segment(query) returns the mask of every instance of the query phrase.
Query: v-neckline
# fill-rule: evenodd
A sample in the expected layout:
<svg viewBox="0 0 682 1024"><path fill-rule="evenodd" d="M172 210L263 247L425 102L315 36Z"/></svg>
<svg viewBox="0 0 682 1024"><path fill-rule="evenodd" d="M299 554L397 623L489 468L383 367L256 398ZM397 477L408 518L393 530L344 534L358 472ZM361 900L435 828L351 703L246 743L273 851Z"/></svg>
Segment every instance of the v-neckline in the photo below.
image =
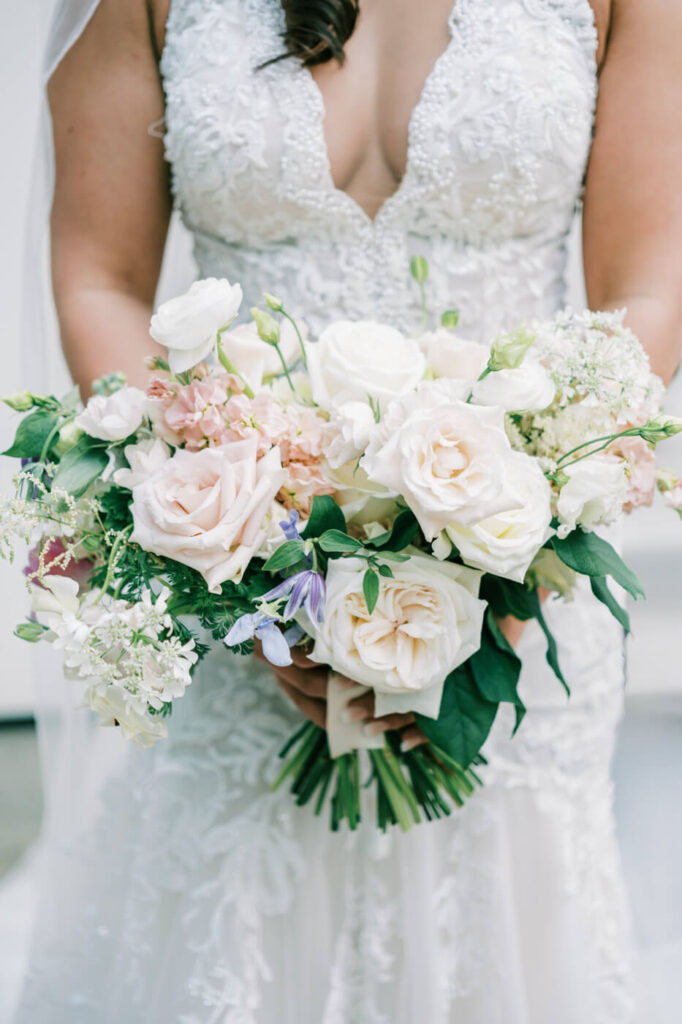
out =
<svg viewBox="0 0 682 1024"><path fill-rule="evenodd" d="M359 202L345 190L338 187L334 181L325 129L326 109L322 90L308 67L298 64L298 72L314 103L316 113L315 126L325 178L324 187L347 207L349 211L371 229L375 228L400 201L406 192L411 178L414 161L414 146L415 123L419 118L441 69L448 60L455 45L456 36L455 23L464 0L454 0L447 19L449 38L445 47L435 60L424 80L419 95L408 120L405 162L405 169L394 191L384 199L372 217Z"/></svg>

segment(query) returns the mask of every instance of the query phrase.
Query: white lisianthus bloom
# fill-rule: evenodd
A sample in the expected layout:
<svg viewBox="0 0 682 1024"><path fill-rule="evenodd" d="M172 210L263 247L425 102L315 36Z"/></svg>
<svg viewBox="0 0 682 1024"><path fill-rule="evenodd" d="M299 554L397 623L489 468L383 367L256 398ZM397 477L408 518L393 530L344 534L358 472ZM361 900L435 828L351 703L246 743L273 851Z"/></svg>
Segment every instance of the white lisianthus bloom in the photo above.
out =
<svg viewBox="0 0 682 1024"><path fill-rule="evenodd" d="M565 467L561 467L568 480L561 488L557 502L557 515L560 521L559 536L564 537L578 526L590 531L601 525L607 525L615 521L622 512L628 498L628 482L623 461L610 456L595 455Z"/></svg>
<svg viewBox="0 0 682 1024"><path fill-rule="evenodd" d="M282 363L274 346L262 340L259 335L256 324L252 322L247 324L240 324L221 336L221 349L254 391L259 389L263 382L264 377L283 373ZM300 345L293 325L286 319L280 324L279 347L287 366L294 364L301 355ZM307 328L302 324L298 325L305 343L307 336Z"/></svg>
<svg viewBox="0 0 682 1024"><path fill-rule="evenodd" d="M66 576L51 574L43 577L41 581L42 586L34 587L32 591L32 610L36 617L52 630L59 630L65 617L72 617L77 614L80 604L78 596L79 586L75 580Z"/></svg>
<svg viewBox="0 0 682 1024"><path fill-rule="evenodd" d="M401 494L414 513L427 539L432 540L453 521L467 525L517 506L521 503L507 481L507 467L513 453L505 432L503 414L499 409L471 405L457 398L450 398L444 384L458 385L454 382L437 381L392 404L383 419L381 436L371 441L360 463L371 481L381 484L395 494Z"/></svg>
<svg viewBox="0 0 682 1024"><path fill-rule="evenodd" d="M152 317L150 325L150 334L153 339L168 349L168 362L173 373L184 372L207 357L214 348L218 331L231 323L238 312L242 299L242 290L238 284L233 285L225 279L208 278L194 282L186 294L163 303Z"/></svg>
<svg viewBox="0 0 682 1024"><path fill-rule="evenodd" d="M490 347L460 337L450 329L441 328L434 331L426 333L419 338L419 344L426 357L428 367L435 377L445 377L473 382L478 378L486 366L490 355Z"/></svg>
<svg viewBox="0 0 682 1024"><path fill-rule="evenodd" d="M375 712L378 716L396 712L417 711L430 717L438 717L444 678L479 649L485 602L478 598L480 574L467 568L415 554L406 562L393 566L394 578L381 578L378 600L370 616L363 594L363 577L367 567L363 559L347 558L331 560L328 565L324 619L322 623L305 623L315 642L310 658L375 689Z"/></svg>
<svg viewBox="0 0 682 1024"><path fill-rule="evenodd" d="M542 410L547 408L554 400L556 388L548 372L538 361L527 359L517 368L503 369L489 374L482 380L473 383L472 394L473 401L480 405L497 406L508 412Z"/></svg>
<svg viewBox="0 0 682 1024"><path fill-rule="evenodd" d="M326 410L348 402L373 400L384 406L391 398L414 389L424 375L425 359L416 341L407 338L398 331L386 325L370 321L338 321L328 326L322 333L318 342L308 347L308 368L314 401Z"/></svg>
<svg viewBox="0 0 682 1024"><path fill-rule="evenodd" d="M521 453L514 453L507 463L507 479L519 501L519 506L501 512L468 526L452 522L443 533L457 548L464 562L473 567L522 583L534 557L552 533L550 525L552 515L550 486L536 460ZM442 535L434 544L434 553L438 557L448 557L450 546Z"/></svg>
<svg viewBox="0 0 682 1024"><path fill-rule="evenodd" d="M134 387L125 386L108 395L95 395L90 398L85 408L74 420L74 425L92 437L112 442L123 440L135 432L140 426L144 417L147 398L143 391Z"/></svg>
<svg viewBox="0 0 682 1024"><path fill-rule="evenodd" d="M257 435L243 440L195 452L180 449L162 464L154 475L133 487L132 514L135 528L130 538L146 550L174 559L195 569L203 576L211 592L218 593L222 583L228 580L240 580L249 563L265 539L264 523L272 502L287 476L281 465L279 448L274 447L259 459Z"/></svg>
<svg viewBox="0 0 682 1024"><path fill-rule="evenodd" d="M127 445L124 449L124 454L129 466L116 469L113 473L113 481L120 486L130 489L143 482L156 472L167 460L170 456L170 449L159 437L151 437L133 445Z"/></svg>
<svg viewBox="0 0 682 1024"><path fill-rule="evenodd" d="M331 469L337 469L346 464L357 460L364 452L372 435L377 428L374 416L368 404L360 401L351 401L333 409L325 433L326 438L325 451L326 459Z"/></svg>

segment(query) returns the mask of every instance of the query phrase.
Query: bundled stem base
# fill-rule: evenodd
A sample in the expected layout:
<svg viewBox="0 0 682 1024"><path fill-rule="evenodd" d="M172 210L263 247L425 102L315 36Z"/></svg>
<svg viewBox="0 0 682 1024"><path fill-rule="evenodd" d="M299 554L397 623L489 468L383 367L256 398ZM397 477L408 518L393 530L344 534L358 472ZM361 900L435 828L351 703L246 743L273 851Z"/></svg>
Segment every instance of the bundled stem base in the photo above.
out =
<svg viewBox="0 0 682 1024"><path fill-rule="evenodd" d="M384 749L367 751L372 771L365 782L361 782L359 753L355 751L334 759L330 755L326 731L310 722L305 722L279 753L286 763L271 789L278 789L288 778L297 804L302 806L314 800L315 815L321 814L329 795L331 829L336 832L345 820L350 830L358 829L361 819L361 788L375 787L377 824L383 832L390 825L397 825L405 832L414 823L450 815L453 806L460 807L482 782L472 767L464 769L446 753L430 743L403 753L400 749L400 733L388 732ZM474 764L485 763L479 756Z"/></svg>

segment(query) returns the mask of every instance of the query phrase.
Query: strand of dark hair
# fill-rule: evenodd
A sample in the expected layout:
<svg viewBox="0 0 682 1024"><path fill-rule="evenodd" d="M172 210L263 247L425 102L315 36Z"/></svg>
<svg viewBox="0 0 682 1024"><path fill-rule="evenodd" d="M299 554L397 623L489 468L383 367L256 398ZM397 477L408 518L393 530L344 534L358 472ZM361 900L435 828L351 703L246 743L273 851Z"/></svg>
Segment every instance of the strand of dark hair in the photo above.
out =
<svg viewBox="0 0 682 1024"><path fill-rule="evenodd" d="M285 52L265 64L292 57L298 59L303 65L309 67L333 60L343 63L345 44L354 30L359 12L359 0L280 0L285 16L285 28L282 34Z"/></svg>

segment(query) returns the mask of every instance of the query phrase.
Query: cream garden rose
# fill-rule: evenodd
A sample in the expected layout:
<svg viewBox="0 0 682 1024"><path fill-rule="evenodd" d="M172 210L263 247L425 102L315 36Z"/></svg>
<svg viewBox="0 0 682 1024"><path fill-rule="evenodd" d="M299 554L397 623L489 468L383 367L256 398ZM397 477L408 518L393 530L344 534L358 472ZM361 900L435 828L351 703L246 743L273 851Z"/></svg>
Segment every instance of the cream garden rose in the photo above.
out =
<svg viewBox="0 0 682 1024"><path fill-rule="evenodd" d="M370 321L337 321L323 331L317 344L308 347L308 368L314 401L326 410L353 401L367 402L369 398L383 405L396 396L412 390L424 376L425 358L416 341L407 338L392 327Z"/></svg>
<svg viewBox="0 0 682 1024"><path fill-rule="evenodd" d="M412 711L437 718L445 677L479 649L485 602L478 598L480 574L470 569L414 553L406 562L392 566L394 578L382 578L376 606L370 616L363 594L362 584L367 562L356 557L329 561L324 622L310 625L315 642L311 656L312 660L330 665L334 670L375 689L376 715Z"/></svg>
<svg viewBox="0 0 682 1024"><path fill-rule="evenodd" d="M240 579L249 563L265 539L264 522L275 496L285 479L278 448L273 448L258 459L258 438L254 437L199 451L178 450L150 477L132 488L133 500L131 508L134 524L131 540L154 553L171 558L190 566L202 574L211 592L218 593L223 582Z"/></svg>
<svg viewBox="0 0 682 1024"><path fill-rule="evenodd" d="M551 534L550 524L552 515L550 486L536 460L521 453L514 453L507 465L507 479L518 499L517 507L503 511L468 526L452 522L434 543L434 553L439 557L447 558L451 549L450 542L456 546L464 562L472 567L522 583L527 571L536 554Z"/></svg>
<svg viewBox="0 0 682 1024"><path fill-rule="evenodd" d="M434 331L426 333L419 338L419 345L425 355L429 369L435 377L443 377L474 382L486 367L490 353L489 347L460 337L450 329L441 328Z"/></svg>
<svg viewBox="0 0 682 1024"><path fill-rule="evenodd" d="M111 442L123 440L135 432L141 425L145 412L147 401L145 393L136 387L125 386L108 395L95 395L90 398L84 409L74 420L74 425L92 437Z"/></svg>
<svg viewBox="0 0 682 1024"><path fill-rule="evenodd" d="M237 314L242 300L242 288L237 284L233 285L225 279L208 278L194 282L187 292L162 304L151 319L150 334L153 339L168 349L168 362L173 373L184 372L208 356L214 348L218 331L231 323Z"/></svg>
<svg viewBox="0 0 682 1024"><path fill-rule="evenodd" d="M451 398L446 387L430 385L391 405L382 421L382 435L371 442L360 464L371 480L402 496L414 513L427 539L432 540L452 522L468 525L520 505L519 499L507 481L507 469L513 453L505 431L502 410L469 405L457 397Z"/></svg>

